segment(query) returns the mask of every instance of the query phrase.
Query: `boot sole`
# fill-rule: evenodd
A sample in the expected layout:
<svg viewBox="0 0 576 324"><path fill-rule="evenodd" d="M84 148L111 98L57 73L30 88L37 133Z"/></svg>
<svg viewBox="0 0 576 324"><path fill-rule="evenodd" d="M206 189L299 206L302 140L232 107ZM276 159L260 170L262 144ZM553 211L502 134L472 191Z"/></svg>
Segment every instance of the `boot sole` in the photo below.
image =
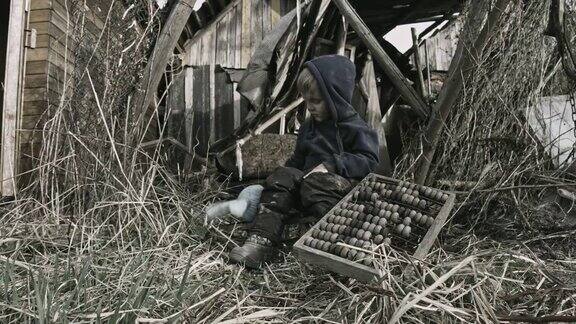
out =
<svg viewBox="0 0 576 324"><path fill-rule="evenodd" d="M242 264L248 268L255 269L260 269L264 262L259 262L244 255L243 254L233 250L229 253L229 259L233 262L238 264Z"/></svg>

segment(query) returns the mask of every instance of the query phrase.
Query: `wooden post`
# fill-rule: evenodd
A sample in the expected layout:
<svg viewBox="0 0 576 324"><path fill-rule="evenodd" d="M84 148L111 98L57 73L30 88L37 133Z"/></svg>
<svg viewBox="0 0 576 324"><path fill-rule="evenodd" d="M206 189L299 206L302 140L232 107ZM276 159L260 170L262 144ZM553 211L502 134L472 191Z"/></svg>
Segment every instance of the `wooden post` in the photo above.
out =
<svg viewBox="0 0 576 324"><path fill-rule="evenodd" d="M138 123L142 119L152 100L174 49L183 30L193 10L195 0L177 0L172 7L170 14L156 42L155 46L148 62L139 88L144 91L135 97L135 104Z"/></svg>
<svg viewBox="0 0 576 324"><path fill-rule="evenodd" d="M412 27L411 30L412 38L413 42L414 62L417 72L418 79L419 83L419 87L421 92L421 94L424 98L426 92L425 89L423 74L422 69L422 65L420 57L419 43L419 39L417 33L416 28Z"/></svg>
<svg viewBox="0 0 576 324"><path fill-rule="evenodd" d="M385 133L382 122L382 118L379 100L379 96L377 87L373 61L371 55L368 55L365 65L361 81L361 86L368 96L366 119L369 126L377 132L379 143L379 156L380 162L375 172L381 175L392 175L392 165L390 159Z"/></svg>
<svg viewBox="0 0 576 324"><path fill-rule="evenodd" d="M2 118L1 165L1 185L0 192L2 196L14 196L16 193L15 183L16 181L15 176L17 171L18 151L17 128L19 127L20 111L22 101L21 96L23 84L23 66L25 63L25 55L24 33L26 21L25 14L27 1L12 1L10 5L10 12L9 16L6 61Z"/></svg>
<svg viewBox="0 0 576 324"><path fill-rule="evenodd" d="M429 58L428 39L425 39L424 42L425 57L425 61L427 76L427 93L428 97L432 97L431 80L431 75Z"/></svg>
<svg viewBox="0 0 576 324"><path fill-rule="evenodd" d="M337 25L337 29L336 33L337 37L336 53L339 55L345 55L345 50L347 38L347 29L348 25L344 17L341 17L341 22Z"/></svg>
<svg viewBox="0 0 576 324"><path fill-rule="evenodd" d="M415 175L415 182L419 184L424 184L427 178L431 163L442 131L448 115L455 104L463 87L465 81L471 73L474 63L486 45L495 28L503 15L504 11L512 0L498 0L495 6L490 13L487 20L470 50L466 48L466 39L461 37L454 57L450 65L448 78L444 84L434 108L435 113L428 126L423 139L423 152L418 158L415 164L418 169ZM480 1L473 3L471 15L463 31L466 32L474 29L482 20Z"/></svg>
<svg viewBox="0 0 576 324"><path fill-rule="evenodd" d="M362 20L347 0L332 0L334 2L348 22L368 48L376 60L380 65L393 84L402 96L415 111L418 116L422 118L427 118L429 114L429 109L422 98L411 86L408 80L403 76L401 72L381 46L376 38Z"/></svg>

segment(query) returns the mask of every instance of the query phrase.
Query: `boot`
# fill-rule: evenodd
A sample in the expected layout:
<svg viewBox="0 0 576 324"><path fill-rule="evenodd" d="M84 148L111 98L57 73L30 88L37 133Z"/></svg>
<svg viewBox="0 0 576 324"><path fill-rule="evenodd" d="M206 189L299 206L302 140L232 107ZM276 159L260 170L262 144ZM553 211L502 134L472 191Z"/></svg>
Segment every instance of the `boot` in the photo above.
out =
<svg viewBox="0 0 576 324"><path fill-rule="evenodd" d="M270 261L277 255L277 249L272 242L272 241L266 238L254 234L249 236L243 246L233 248L229 254L229 258L231 262L242 264L249 268L258 269L266 262Z"/></svg>

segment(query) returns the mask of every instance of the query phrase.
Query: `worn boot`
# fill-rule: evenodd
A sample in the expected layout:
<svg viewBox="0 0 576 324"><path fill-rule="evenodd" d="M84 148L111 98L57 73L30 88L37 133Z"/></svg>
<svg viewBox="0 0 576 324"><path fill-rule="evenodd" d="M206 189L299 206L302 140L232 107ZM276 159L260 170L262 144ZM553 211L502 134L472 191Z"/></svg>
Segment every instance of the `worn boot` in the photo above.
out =
<svg viewBox="0 0 576 324"><path fill-rule="evenodd" d="M272 260L277 255L277 249L274 245L271 240L257 235L251 234L242 246L233 248L229 254L229 259L233 262L246 265L246 267L254 269L259 269L264 263Z"/></svg>

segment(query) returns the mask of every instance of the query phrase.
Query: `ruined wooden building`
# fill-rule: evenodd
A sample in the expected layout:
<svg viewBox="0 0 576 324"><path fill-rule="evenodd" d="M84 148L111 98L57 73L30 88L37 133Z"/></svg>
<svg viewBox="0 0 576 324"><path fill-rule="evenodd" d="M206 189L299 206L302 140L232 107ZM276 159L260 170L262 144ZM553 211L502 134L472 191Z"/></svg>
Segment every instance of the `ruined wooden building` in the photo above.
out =
<svg viewBox="0 0 576 324"><path fill-rule="evenodd" d="M143 105L149 105L161 90L169 93L156 108L169 112L171 128L168 135L200 157L235 152L235 160L249 138L262 132L293 133L304 116L302 106L293 85L298 72L304 61L317 55L336 53L346 55L358 65L358 88L355 95L355 108L374 127L380 130L382 117L397 103L410 108L414 117L427 118L430 109L421 86L427 77L425 62L419 62L419 69L409 62L413 51L402 54L382 37L398 25L431 21L431 26L414 39L418 45L441 25L454 20L462 8L462 0L427 1L421 0L368 1L224 0L200 1L192 11L190 5L196 1L168 0L168 13L180 10L178 15L169 15L167 28L159 35L175 45L167 50L178 57L183 67L179 73L165 72L164 66L173 59L155 55L151 60L163 66L159 73L149 72L146 92L141 100ZM50 100L58 100L62 95L62 79L68 69L73 68L74 58L66 52L66 35L69 27L66 1L62 0L3 1L0 37L2 46L0 57L4 82L2 97L2 140L1 144L2 196L13 196L17 190L17 175L29 172L34 166L35 147L42 139L43 114ZM102 8L108 1L100 0L87 4L88 23L95 34L104 27L106 10ZM381 130L381 144L387 155L386 138Z"/></svg>

